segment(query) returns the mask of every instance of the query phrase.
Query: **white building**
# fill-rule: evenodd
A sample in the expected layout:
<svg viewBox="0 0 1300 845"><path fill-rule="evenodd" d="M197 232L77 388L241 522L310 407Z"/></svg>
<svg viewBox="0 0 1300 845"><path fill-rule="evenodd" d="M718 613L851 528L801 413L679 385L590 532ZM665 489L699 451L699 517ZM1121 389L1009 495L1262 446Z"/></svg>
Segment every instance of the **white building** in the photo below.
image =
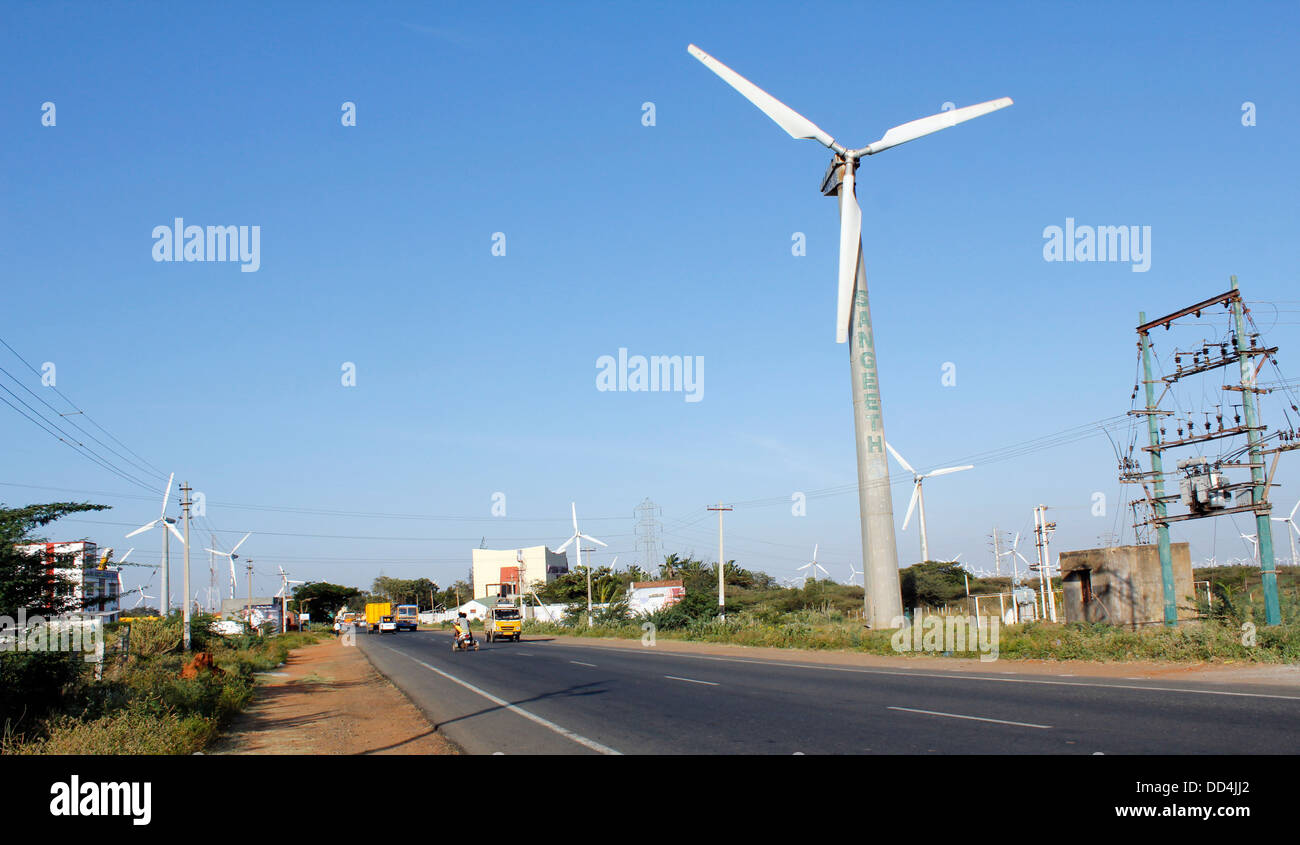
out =
<svg viewBox="0 0 1300 845"><path fill-rule="evenodd" d="M568 573L569 567L566 553L554 553L545 546L535 546L530 548L502 550L474 549L472 555L473 595L478 598L505 595L513 595L550 582L560 575Z"/></svg>
<svg viewBox="0 0 1300 845"><path fill-rule="evenodd" d="M119 568L98 569L99 551L95 543L88 541L19 544L16 548L22 554L43 556L47 563L47 570L71 583L74 610L101 615L108 622L117 621L120 612L119 595Z"/></svg>

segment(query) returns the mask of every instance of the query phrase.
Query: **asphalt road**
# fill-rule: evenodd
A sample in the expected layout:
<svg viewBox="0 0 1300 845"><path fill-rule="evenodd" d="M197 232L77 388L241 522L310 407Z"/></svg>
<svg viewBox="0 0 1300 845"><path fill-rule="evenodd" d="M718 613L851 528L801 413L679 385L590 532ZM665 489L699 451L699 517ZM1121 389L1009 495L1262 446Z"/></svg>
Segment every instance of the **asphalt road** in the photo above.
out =
<svg viewBox="0 0 1300 845"><path fill-rule="evenodd" d="M796 655L788 661L675 653L652 648L624 648L550 640L481 644L478 652L450 652L451 636L440 631L359 636L356 641L375 666L411 698L437 728L469 753L546 754L967 754L1295 754L1299 749L1300 690L1290 687L1164 683L1159 681L933 671L907 666L898 669L800 664Z"/></svg>

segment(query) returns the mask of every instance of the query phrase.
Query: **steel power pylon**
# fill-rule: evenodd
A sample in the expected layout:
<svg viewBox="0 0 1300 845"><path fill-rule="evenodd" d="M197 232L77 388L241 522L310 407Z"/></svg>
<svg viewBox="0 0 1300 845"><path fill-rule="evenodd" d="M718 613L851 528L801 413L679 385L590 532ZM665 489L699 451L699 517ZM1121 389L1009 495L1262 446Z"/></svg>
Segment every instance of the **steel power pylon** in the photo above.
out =
<svg viewBox="0 0 1300 845"><path fill-rule="evenodd" d="M1265 451L1265 427L1260 421L1256 397L1271 391L1256 386L1256 372L1278 349L1263 346L1257 334L1246 335L1244 320L1248 311L1241 296L1236 276L1231 277L1231 290L1149 322L1142 311L1136 331L1142 360L1145 407L1128 413L1146 417L1151 470L1143 472L1140 462L1121 457L1120 481L1141 486L1143 496L1131 504L1145 506L1151 514L1146 521L1138 517L1134 528L1155 527L1162 578L1164 622L1169 626L1177 625L1177 603L1169 531L1169 523L1246 512L1255 515L1266 623L1273 626L1281 622L1268 493L1280 453L1300 447L1295 431L1278 431L1280 444ZM1205 421L1177 419L1174 412L1161 409L1159 404L1177 381L1193 375L1231 366L1239 368L1238 384L1224 384L1222 390L1241 394L1240 413L1234 416L1232 425L1224 425L1224 413L1216 413L1217 428L1209 422L1209 412L1203 412ZM1176 372L1153 378L1151 330L1158 328L1169 329L1176 319L1200 316L1217 305L1231 312L1231 342L1203 342L1199 350L1175 353ZM1247 444L1210 463L1204 456L1179 461L1180 493L1165 493L1164 452L1243 435ZM1249 468L1251 481L1229 483L1220 469ZM1164 418L1172 418L1178 436L1168 440ZM1187 506L1187 513L1170 514L1168 505L1179 502ZM1273 454L1273 467L1266 475L1264 455ZM1246 465L1232 462L1243 455L1249 455ZM1249 490L1249 503L1236 504ZM1192 358L1188 367L1181 362L1184 356Z"/></svg>

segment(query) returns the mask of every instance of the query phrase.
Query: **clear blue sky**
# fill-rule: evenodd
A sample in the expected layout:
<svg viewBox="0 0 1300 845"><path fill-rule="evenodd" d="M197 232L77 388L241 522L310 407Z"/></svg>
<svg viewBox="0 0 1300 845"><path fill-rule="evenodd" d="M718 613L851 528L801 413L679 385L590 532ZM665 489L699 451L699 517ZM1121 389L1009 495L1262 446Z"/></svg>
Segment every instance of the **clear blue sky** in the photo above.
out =
<svg viewBox="0 0 1300 845"><path fill-rule="evenodd" d="M888 437L917 467L930 468L1128 411L1137 311L1159 315L1225 290L1234 272L1251 301L1295 300L1298 111L1294 50L1300 14L1294 4L967 3L783 4L223 4L205 11L169 4L8 4L0 13L0 249L4 254L5 305L0 334L33 365L57 364L57 388L153 466L187 479L208 497L208 520L226 549L246 530L264 593L278 564L297 577L367 585L376 574L462 578L481 536L494 548L564 541L574 499L586 531L610 543L595 563L638 561L631 510L647 496L663 507L666 550L716 557L712 501L753 502L729 515L727 557L787 577L821 543L821 560L840 581L860 554L847 350L833 342L837 207L816 190L830 156L814 142L794 141L685 52L692 40L854 147L942 106L1012 96L1016 106L864 161L858 179ZM1056 507L1056 550L1085 547L1124 522L1110 444L1100 435L933 481L926 489L932 553L990 565L989 530L1028 531L1035 503ZM163 479L135 470L157 493L117 478L0 406L0 502L92 499L115 509L56 529L157 561L159 538L121 536L156 515ZM151 230L180 216L190 223L261 226L261 270L242 274L234 263L154 263ZM704 357L704 400L688 404L681 393L598 393L595 360L618 352ZM1152 227L1152 267L1043 261L1043 227L1077 223ZM1227 521L1174 532L1199 558L1249 553ZM1300 345L1294 317L1259 308L1284 368ZM235 508L232 504L449 517L401 520ZM0 364L62 410L70 409L4 348ZM806 518L790 515L791 493L839 489L810 499ZM898 536L902 564L917 559L916 524ZM907 505L908 478L894 482L897 522ZM1095 490L1110 498L1106 518L1089 515ZM342 362L357 364L357 387L340 385ZM356 103L357 126L340 125L342 102ZM806 233L807 256L791 256L792 233ZM506 493L507 518L490 515L496 491ZM1256 103L1257 126L1241 125L1244 101ZM507 255L491 255L493 232L506 233ZM957 386L940 385L944 362L956 365ZM40 125L45 101L56 103L56 126ZM642 125L642 103L655 103L655 126Z"/></svg>

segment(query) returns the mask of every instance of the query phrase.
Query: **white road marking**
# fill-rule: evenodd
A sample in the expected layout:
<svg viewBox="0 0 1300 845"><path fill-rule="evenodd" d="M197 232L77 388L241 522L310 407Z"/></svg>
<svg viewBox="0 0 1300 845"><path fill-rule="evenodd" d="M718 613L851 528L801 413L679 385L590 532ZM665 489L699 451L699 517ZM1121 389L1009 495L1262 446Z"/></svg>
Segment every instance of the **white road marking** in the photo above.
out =
<svg viewBox="0 0 1300 845"><path fill-rule="evenodd" d="M948 713L910 708L890 706L886 709L937 716L994 723L1040 729L1050 729L1051 726L974 716Z"/></svg>
<svg viewBox="0 0 1300 845"><path fill-rule="evenodd" d="M1113 689L1227 696L1300 701L1300 695L1288 695L1215 690L1113 684L1078 681L1063 681L1022 678L1008 678L936 672L913 672L883 669L872 669L816 664L807 664L785 661L748 659L689 654L679 652L659 651L651 656L669 656L689 659L854 673L971 681L980 681ZM616 649L620 647L607 646L579 645L566 643L564 647ZM626 654L642 654L637 650L623 649Z"/></svg>
<svg viewBox="0 0 1300 845"><path fill-rule="evenodd" d="M571 659L570 663L595 668L597 664L588 663L580 661L572 660Z"/></svg>
<svg viewBox="0 0 1300 845"><path fill-rule="evenodd" d="M536 723L576 743L602 754L621 756L621 752L578 734L502 699L423 661L397 650L392 651L408 658L427 669L479 695L496 704Z"/></svg>
<svg viewBox="0 0 1300 845"><path fill-rule="evenodd" d="M669 675L665 675L664 678L698 684L716 686L721 685L717 683Z"/></svg>

